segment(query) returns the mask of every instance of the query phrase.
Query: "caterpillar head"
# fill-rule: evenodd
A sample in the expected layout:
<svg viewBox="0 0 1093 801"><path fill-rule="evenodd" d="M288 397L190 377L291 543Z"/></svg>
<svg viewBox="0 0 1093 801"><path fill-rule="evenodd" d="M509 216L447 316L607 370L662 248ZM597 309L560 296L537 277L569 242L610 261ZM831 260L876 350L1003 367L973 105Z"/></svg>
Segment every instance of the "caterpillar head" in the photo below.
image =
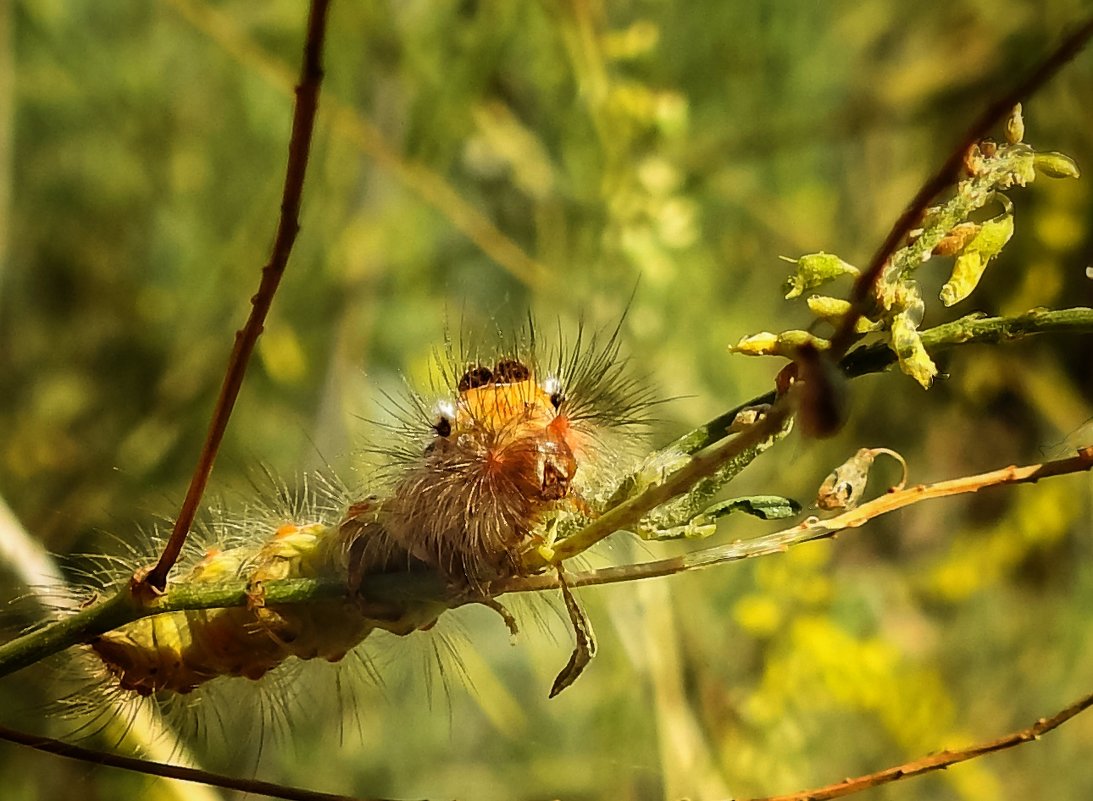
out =
<svg viewBox="0 0 1093 801"><path fill-rule="evenodd" d="M478 588L493 579L520 572L523 553L552 513L559 510L588 511L610 464L619 460L620 431L643 422L650 398L642 385L626 376L624 360L618 357L617 330L602 345L594 335L586 343L580 335L570 351L560 347L544 360L537 357L532 337L487 359L449 359L442 365L450 390L432 407L418 397L410 405L428 421L400 450L402 457L394 466L393 489L385 507L383 527L402 550L440 570L452 580Z"/></svg>

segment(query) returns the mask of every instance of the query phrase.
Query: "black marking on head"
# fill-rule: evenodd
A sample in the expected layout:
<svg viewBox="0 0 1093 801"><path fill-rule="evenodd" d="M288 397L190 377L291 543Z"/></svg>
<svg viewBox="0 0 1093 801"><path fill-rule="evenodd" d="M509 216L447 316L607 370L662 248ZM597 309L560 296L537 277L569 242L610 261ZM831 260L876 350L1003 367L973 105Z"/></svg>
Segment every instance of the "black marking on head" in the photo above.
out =
<svg viewBox="0 0 1093 801"><path fill-rule="evenodd" d="M493 379L493 375L489 368L480 365L471 368L465 372L458 382L458 391L462 393L466 391L488 385Z"/></svg>
<svg viewBox="0 0 1093 801"><path fill-rule="evenodd" d="M500 384L516 383L530 379L531 373L528 367L518 360L512 358L499 360L496 365L493 377L493 382Z"/></svg>
<svg viewBox="0 0 1093 801"><path fill-rule="evenodd" d="M452 429L451 421L446 417L441 416L433 426L433 428L437 435L441 437L446 437L450 436Z"/></svg>

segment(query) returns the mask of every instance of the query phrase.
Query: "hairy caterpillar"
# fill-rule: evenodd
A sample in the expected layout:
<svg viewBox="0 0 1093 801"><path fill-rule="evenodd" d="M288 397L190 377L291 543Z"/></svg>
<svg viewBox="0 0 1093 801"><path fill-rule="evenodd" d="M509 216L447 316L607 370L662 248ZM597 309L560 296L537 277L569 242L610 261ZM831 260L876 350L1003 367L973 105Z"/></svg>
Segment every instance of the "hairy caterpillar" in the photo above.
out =
<svg viewBox="0 0 1093 801"><path fill-rule="evenodd" d="M386 430L385 463L377 475L378 490L362 500L347 496L338 504L308 504L264 533L262 543L210 548L174 581L200 583L241 577L249 582L251 603L243 608L161 613L99 636L90 646L122 691L143 695L186 694L220 677L261 678L290 659L338 661L378 628L400 636L431 627L447 607L434 601L377 602L368 595L369 576L400 571L433 571L471 597L487 597L489 582L522 573L524 553L540 544L567 519L588 519L610 494L634 431L645 423L651 396L619 355L619 329L600 335L580 332L570 349L560 340L546 354L539 351L532 325L516 341L496 345L487 352L458 350L451 341L436 356L439 380L430 397L414 391L397 403L398 422ZM350 590L344 598L289 606L266 606L260 589L265 580L319 576L338 578Z"/></svg>

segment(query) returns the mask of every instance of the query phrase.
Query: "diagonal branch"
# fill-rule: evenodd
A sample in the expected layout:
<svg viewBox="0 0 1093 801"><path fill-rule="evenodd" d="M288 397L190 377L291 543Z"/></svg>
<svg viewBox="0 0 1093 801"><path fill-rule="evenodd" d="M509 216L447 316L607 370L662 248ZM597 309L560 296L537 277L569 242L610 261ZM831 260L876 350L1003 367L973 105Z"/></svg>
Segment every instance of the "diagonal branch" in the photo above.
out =
<svg viewBox="0 0 1093 801"><path fill-rule="evenodd" d="M872 519L922 501L975 492L992 487L1036 482L1044 478L1093 470L1093 444L1080 449L1074 457L1025 466L1011 466L988 472L889 492L869 502L825 520L811 517L794 526L749 540L737 541L662 560L570 573L566 582L572 587L585 587L659 577L751 558L782 553L792 546L820 539L830 538L847 529L860 527ZM556 576L544 574L512 579L497 587L498 593L541 591L558 588Z"/></svg>
<svg viewBox="0 0 1093 801"><path fill-rule="evenodd" d="M26 746L36 750L88 763L108 766L148 775L204 784L215 787L292 801L366 801L347 796L305 789L254 779L244 779L197 769L99 751L75 745L51 738L36 736L0 725L0 740Z"/></svg>
<svg viewBox="0 0 1093 801"><path fill-rule="evenodd" d="M313 0L309 14L303 60L296 96L285 181L277 230L269 261L263 268L259 289L251 300L252 308L244 327L238 332L207 434L188 490L168 541L158 562L133 588L162 592L166 585L167 575L179 557L200 503L243 381L247 367L285 269L299 229L299 213L322 77L321 57L329 0Z"/></svg>
<svg viewBox="0 0 1093 801"><path fill-rule="evenodd" d="M1039 739L1043 735L1057 728L1093 705L1093 694L1088 694L1049 718L1041 718L1029 727L993 740L981 743L962 749L941 751L904 764L818 788L781 795L752 799L749 801L825 801L853 794L885 784L944 769L956 764Z"/></svg>
<svg viewBox="0 0 1093 801"><path fill-rule="evenodd" d="M957 179L967 150L981 139L1011 111L1015 104L1032 95L1083 49L1093 35L1093 17L1088 17L1066 37L1017 85L988 105L975 120L942 165L921 187L905 210L896 221L867 267L854 283L850 297L851 307L831 341L830 358L839 359L858 338L854 328L862 315L869 311L874 288L882 275L889 259L902 241L915 227L934 198Z"/></svg>

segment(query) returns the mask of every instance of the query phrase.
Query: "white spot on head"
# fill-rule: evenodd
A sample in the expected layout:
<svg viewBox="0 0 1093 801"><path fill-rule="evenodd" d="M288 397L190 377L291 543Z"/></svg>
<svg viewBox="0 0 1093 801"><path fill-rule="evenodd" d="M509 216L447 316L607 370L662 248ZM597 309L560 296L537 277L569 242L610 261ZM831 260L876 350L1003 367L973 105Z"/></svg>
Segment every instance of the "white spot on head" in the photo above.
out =
<svg viewBox="0 0 1093 801"><path fill-rule="evenodd" d="M434 408L434 415L441 418L451 421L456 420L457 412L455 403L449 399L444 399L437 402Z"/></svg>
<svg viewBox="0 0 1093 801"><path fill-rule="evenodd" d="M545 379L542 385L543 390L549 395L553 395L562 391L562 383L559 378L552 376Z"/></svg>

